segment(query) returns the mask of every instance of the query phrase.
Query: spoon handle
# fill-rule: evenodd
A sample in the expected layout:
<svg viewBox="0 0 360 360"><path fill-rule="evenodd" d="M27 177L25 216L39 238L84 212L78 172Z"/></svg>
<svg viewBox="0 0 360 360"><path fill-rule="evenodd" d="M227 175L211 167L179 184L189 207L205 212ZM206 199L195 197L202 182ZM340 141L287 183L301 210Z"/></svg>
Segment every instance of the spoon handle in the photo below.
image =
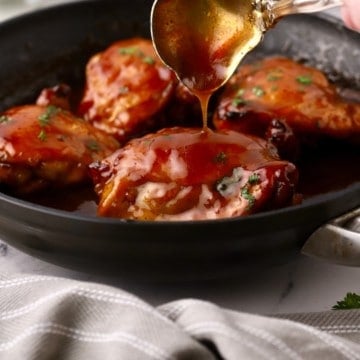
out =
<svg viewBox="0 0 360 360"><path fill-rule="evenodd" d="M268 13L272 15L273 18L279 18L286 15L300 13L308 13L322 11L334 7L338 7L343 5L343 0L261 0L263 8L265 8Z"/></svg>

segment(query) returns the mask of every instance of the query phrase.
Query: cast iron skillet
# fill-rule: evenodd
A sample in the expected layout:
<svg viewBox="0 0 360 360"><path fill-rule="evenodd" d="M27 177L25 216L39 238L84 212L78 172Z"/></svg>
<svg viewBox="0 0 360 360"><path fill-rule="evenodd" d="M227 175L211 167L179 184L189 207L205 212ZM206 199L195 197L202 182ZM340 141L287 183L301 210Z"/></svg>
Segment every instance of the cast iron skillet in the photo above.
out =
<svg viewBox="0 0 360 360"><path fill-rule="evenodd" d="M309 199L301 205L245 217L213 221L187 222L142 222L100 218L76 214L37 205L0 193L0 235L8 243L30 254L59 265L85 271L111 273L117 276L159 279L199 279L233 275L240 272L286 262L296 255L307 237L323 223L360 205L360 182L343 189ZM140 0L103 0L72 3L54 7L23 16L1 24L0 29L0 111L13 105L33 102L40 89L62 82L73 84L82 82L85 63L93 53L104 48L113 41L137 35L149 36L149 18L151 2ZM323 68L330 74L339 74L350 79L353 87L360 89L360 36L344 28L337 20L323 16L297 15L281 20L275 28L266 34L263 44L249 56L254 57L265 54L281 54L302 58Z"/></svg>

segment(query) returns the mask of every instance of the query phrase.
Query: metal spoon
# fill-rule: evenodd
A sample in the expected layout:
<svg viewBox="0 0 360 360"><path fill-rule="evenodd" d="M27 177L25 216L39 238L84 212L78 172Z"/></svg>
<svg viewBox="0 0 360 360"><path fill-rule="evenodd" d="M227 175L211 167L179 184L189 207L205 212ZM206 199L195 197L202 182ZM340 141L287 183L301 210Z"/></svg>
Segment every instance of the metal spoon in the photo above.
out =
<svg viewBox="0 0 360 360"><path fill-rule="evenodd" d="M342 0L155 0L151 12L151 33L154 46L160 57L169 67L173 69L183 83L194 93L211 93L224 84L231 76L244 56L261 41L263 33L273 26L279 18L289 14L320 11L328 8L343 5Z"/></svg>

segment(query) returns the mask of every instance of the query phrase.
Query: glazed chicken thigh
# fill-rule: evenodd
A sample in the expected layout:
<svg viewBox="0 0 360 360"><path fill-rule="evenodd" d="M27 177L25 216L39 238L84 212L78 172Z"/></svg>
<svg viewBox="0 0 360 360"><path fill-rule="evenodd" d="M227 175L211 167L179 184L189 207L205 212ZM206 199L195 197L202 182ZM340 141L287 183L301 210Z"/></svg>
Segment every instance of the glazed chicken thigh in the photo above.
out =
<svg viewBox="0 0 360 360"><path fill-rule="evenodd" d="M174 127L170 128L132 140L125 146L102 161L93 163L91 169L96 191L99 196L98 216L143 220L192 220L213 219L245 215L268 209L280 207L292 204L295 198L294 194L298 176L296 167L292 163L280 160L275 149L260 138L249 136L233 131L214 132L210 130Z"/></svg>
<svg viewBox="0 0 360 360"><path fill-rule="evenodd" d="M213 119L215 129L230 129L258 135L264 137L282 133L283 139L294 141L293 133L300 144L310 139L317 139L321 137L326 137L338 139L345 139L356 142L360 141L360 104L345 101L339 95L334 85L330 83L322 72L314 68L306 66L288 58L278 57L271 57L252 64L242 65L226 85Z"/></svg>
<svg viewBox="0 0 360 360"><path fill-rule="evenodd" d="M88 165L109 155L119 147L118 142L110 136L99 131L83 120L76 117L69 112L54 106L25 105L12 108L0 114L0 184L4 185L16 193L26 194L48 188L60 188L89 181Z"/></svg>
<svg viewBox="0 0 360 360"><path fill-rule="evenodd" d="M173 72L164 65L158 57L150 40L139 38L118 41L102 52L93 56L88 63L86 69L86 82L85 91L79 107L79 114L98 128L114 136L121 141L125 141L132 137L150 129L161 126L163 111L171 98L178 82Z"/></svg>

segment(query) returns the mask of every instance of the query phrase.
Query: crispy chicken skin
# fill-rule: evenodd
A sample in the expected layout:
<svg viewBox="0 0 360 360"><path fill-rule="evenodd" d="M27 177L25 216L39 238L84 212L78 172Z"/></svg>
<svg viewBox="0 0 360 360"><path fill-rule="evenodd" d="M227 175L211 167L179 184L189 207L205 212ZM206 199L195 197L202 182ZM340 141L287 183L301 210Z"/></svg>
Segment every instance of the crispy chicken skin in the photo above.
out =
<svg viewBox="0 0 360 360"><path fill-rule="evenodd" d="M252 64L240 66L238 72L232 76L225 88L213 119L215 129L231 129L263 136L267 133L271 133L268 128L272 121L276 119L292 130L300 142L305 142L310 138L328 137L340 139L348 139L357 143L360 139L360 104L347 102L339 96L334 85L330 84L325 75L317 69L303 65L291 59L282 57L271 57Z"/></svg>
<svg viewBox="0 0 360 360"><path fill-rule="evenodd" d="M117 41L104 51L93 56L89 61L86 68L86 84L84 94L79 107L79 114L89 121L96 127L115 136L118 140L123 141L148 130L160 126L164 109L171 98L178 82L173 72L164 65L158 57L150 40L139 38Z"/></svg>
<svg viewBox="0 0 360 360"><path fill-rule="evenodd" d="M12 108L0 114L0 184L6 186L15 193L26 194L40 190L48 187L57 188L89 181L88 165L109 155L119 147L118 142L110 136L99 131L83 120L76 117L69 112L54 106L26 105Z"/></svg>
<svg viewBox="0 0 360 360"><path fill-rule="evenodd" d="M96 191L99 197L98 216L143 220L191 220L214 219L246 215L267 209L276 208L292 204L298 177L297 169L292 163L280 160L274 147L268 145L265 140L232 131L216 132L194 128L172 127L132 140L123 147L102 161L90 165Z"/></svg>

